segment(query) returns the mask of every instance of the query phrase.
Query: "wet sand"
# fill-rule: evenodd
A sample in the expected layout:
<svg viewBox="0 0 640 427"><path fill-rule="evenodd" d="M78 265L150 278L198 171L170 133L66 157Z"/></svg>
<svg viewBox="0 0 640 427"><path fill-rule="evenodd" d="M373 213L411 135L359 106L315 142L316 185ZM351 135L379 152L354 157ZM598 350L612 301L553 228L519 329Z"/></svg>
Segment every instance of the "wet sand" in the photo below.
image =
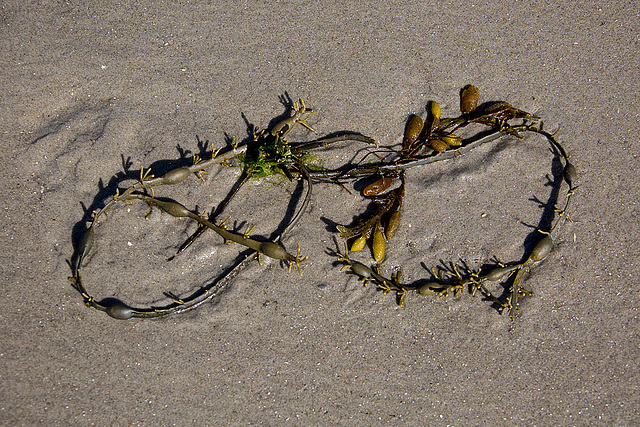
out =
<svg viewBox="0 0 640 427"><path fill-rule="evenodd" d="M123 5L112 2L89 4L4 2L0 17L1 168L3 297L0 301L0 415L6 425L73 424L342 425L402 424L629 425L640 422L638 247L638 145L640 100L637 10L623 1L600 7L551 2L528 5L510 2L438 4L402 2L379 6L354 2L340 5L290 2L163 4L146 1ZM284 243L308 256L301 277L272 261L251 265L212 301L189 313L159 320L116 320L86 306L68 280L74 244L89 212L110 196L116 184L123 188L141 167L165 172L200 150L196 136L217 148L226 144L223 132L246 141L248 123L264 128L288 111L281 99L301 97L319 113L308 120L321 136L341 130L359 132L375 138L381 146L399 146L408 114L424 114L428 100L439 101L444 116L458 116L458 91L468 83L480 87L482 101L503 100L543 118L546 130L556 130L578 170L579 183L571 213L550 256L523 282L534 295L524 299L515 322L478 297L436 298L410 294L404 306L341 270L335 259L336 224L349 225L367 206L353 186L315 185L311 207ZM525 254L524 242L538 224L558 170L545 139L531 135L520 141L510 137L453 160L409 171L401 229L388 244L385 274L401 269L406 282L429 277L428 269L448 262L465 263L475 269L493 260L519 261ZM82 273L88 291L97 298L115 298L140 307L169 304L166 291L183 296L218 278L241 251L210 233L172 262L165 262L196 226L155 212L146 222L147 206L136 203L116 208L97 231L96 243ZM229 207L232 224L240 229L256 224L253 235L267 236L280 225L295 183L253 182L244 187ZM201 212L219 203L238 177L238 168L212 168L203 182L194 177L158 192ZM314 152L327 167L347 162L364 144L344 143ZM291 140L308 141L315 136L301 127L290 133ZM353 257L366 263L370 255L364 251Z"/></svg>

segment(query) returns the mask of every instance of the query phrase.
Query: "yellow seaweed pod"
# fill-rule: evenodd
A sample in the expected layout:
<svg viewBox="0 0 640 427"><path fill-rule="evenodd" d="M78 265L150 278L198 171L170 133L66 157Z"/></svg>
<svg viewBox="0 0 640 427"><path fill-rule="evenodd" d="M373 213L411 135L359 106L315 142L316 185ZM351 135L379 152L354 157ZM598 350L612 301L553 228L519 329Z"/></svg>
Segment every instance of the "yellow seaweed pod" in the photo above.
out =
<svg viewBox="0 0 640 427"><path fill-rule="evenodd" d="M430 101L430 114L436 119L436 123L439 119L441 114L441 109L438 103L434 101Z"/></svg>
<svg viewBox="0 0 640 427"><path fill-rule="evenodd" d="M449 147L449 145L442 140L440 139L431 139L428 141L428 145L438 152L442 152L446 151Z"/></svg>
<svg viewBox="0 0 640 427"><path fill-rule="evenodd" d="M168 172L162 177L160 183L165 185L170 184L176 184L181 182L187 178L191 173L190 168L186 167L181 167L176 169L175 169Z"/></svg>
<svg viewBox="0 0 640 427"><path fill-rule="evenodd" d="M400 212L396 211L391 214L391 215L389 219L388 224L385 230L385 235L387 240L389 240L395 233L398 227L400 218Z"/></svg>
<svg viewBox="0 0 640 427"><path fill-rule="evenodd" d="M473 113L477 108L479 97L479 89L473 85L468 85L461 91L460 100L460 109L462 114L464 115Z"/></svg>
<svg viewBox="0 0 640 427"><path fill-rule="evenodd" d="M373 235L372 248L374 260L377 262L381 262L383 260L385 251L385 241L383 233L381 227L377 226L375 230Z"/></svg>
<svg viewBox="0 0 640 427"><path fill-rule="evenodd" d="M364 247L366 242L366 233L364 233L358 237L353 243L350 250L353 252L361 251Z"/></svg>
<svg viewBox="0 0 640 427"><path fill-rule="evenodd" d="M418 293L423 296L434 295L438 293L433 289L436 289L441 286L439 283L435 282L429 282L424 284L419 288L417 290Z"/></svg>
<svg viewBox="0 0 640 427"><path fill-rule="evenodd" d="M427 115L422 132L419 138L424 141L428 139L432 132L438 125L441 112L440 106L434 101L430 101L427 107Z"/></svg>
<svg viewBox="0 0 640 427"><path fill-rule="evenodd" d="M382 193L388 189L396 178L396 175L391 175L387 176L384 176L375 181L364 188L362 192L364 196L368 197L378 195Z"/></svg>
<svg viewBox="0 0 640 427"><path fill-rule="evenodd" d="M414 114L407 123L403 139L403 149L408 150L412 148L417 140L418 140L423 129L424 123L421 117Z"/></svg>
<svg viewBox="0 0 640 427"><path fill-rule="evenodd" d="M547 235L537 243L533 250L531 255L530 255L529 259L535 262L539 262L544 260L549 254L552 250L554 245L552 237L549 235Z"/></svg>
<svg viewBox="0 0 640 427"><path fill-rule="evenodd" d="M457 147L461 145L462 144L462 140L459 136L452 134L448 134L444 135L440 135L442 136L438 137L448 145L453 147Z"/></svg>

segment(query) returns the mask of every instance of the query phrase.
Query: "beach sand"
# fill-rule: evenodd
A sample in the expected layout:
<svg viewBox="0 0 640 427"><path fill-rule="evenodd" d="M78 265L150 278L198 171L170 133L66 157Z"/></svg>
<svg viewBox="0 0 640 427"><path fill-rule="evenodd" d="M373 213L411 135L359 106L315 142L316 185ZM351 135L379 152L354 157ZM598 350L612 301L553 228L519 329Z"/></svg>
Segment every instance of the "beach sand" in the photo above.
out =
<svg viewBox="0 0 640 427"><path fill-rule="evenodd" d="M3 3L0 17L1 229L2 298L0 302L0 418L4 424L143 425L367 425L390 424L425 425L631 425L640 422L640 375L638 223L639 43L638 11L634 4L619 1L600 6L562 2L453 2L430 5L420 2L201 2L8 2ZM438 298L409 294L404 306L341 270L332 251L340 249L335 224L348 225L368 206L353 186L314 185L312 205L284 244L309 256L301 276L270 260L248 267L212 301L187 314L156 320L116 320L86 306L68 280L75 241L86 224L85 209L94 209L110 197L125 167L132 177L144 166L159 174L200 151L196 135L216 148L226 145L224 132L246 142L248 123L263 128L288 112L281 98L302 99L318 113L308 120L320 135L347 130L372 136L384 147L399 146L408 115L423 114L429 100L439 101L443 116L458 116L459 90L469 83L480 87L481 101L503 100L541 117L568 150L580 176L571 212L548 259L533 269L524 284L534 295L524 299L514 322L477 296ZM428 269L453 261L476 269L494 260L519 261L526 254L525 239L534 232L552 189L548 184L558 170L545 138L529 135L522 140L506 138L449 161L408 171L402 222L397 235L387 243L386 276L400 268L407 282L430 277ZM88 291L98 299L117 298L139 308L168 304L167 291L183 297L220 277L241 251L209 232L173 262L165 262L196 226L156 212L146 221L144 203L118 206L97 230L96 242L82 272ZM266 237L281 224L294 183L258 181L247 184L229 206L230 224L240 228L256 224L253 235ZM211 168L203 183L195 177L156 192L202 212L219 203L239 176L238 168ZM349 161L365 144L343 143L313 152L327 166ZM290 133L290 140L305 141L315 137L301 126ZM365 250L353 258L368 263L371 256Z"/></svg>

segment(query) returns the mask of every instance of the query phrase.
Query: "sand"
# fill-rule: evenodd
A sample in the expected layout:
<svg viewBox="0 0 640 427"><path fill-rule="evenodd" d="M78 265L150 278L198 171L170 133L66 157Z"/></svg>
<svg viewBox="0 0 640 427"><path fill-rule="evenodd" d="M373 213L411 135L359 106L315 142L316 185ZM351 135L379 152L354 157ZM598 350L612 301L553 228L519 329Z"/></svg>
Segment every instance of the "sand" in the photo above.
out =
<svg viewBox="0 0 640 427"><path fill-rule="evenodd" d="M0 103L2 291L0 303L0 418L4 424L145 425L331 425L461 425L506 423L516 425L630 425L640 423L640 374L638 225L639 43L638 10L632 3L616 1L598 6L580 2L452 2L429 5L422 2L208 2L9 2L3 3L0 19ZM125 167L134 175L142 166L165 171L200 149L195 135L217 147L226 144L222 132L246 140L248 123L264 127L287 111L280 98L302 98L319 113L308 120L321 135L346 130L373 136L383 146L399 145L408 114L423 114L428 100L438 100L446 117L458 115L458 91L470 82L480 88L482 101L503 100L540 116L569 151L580 176L573 209L552 253L524 282L534 295L524 300L514 323L478 297L432 298L409 294L405 307L341 270L330 252L336 249L335 224L348 225L367 205L352 187L316 185L310 210L284 243L310 257L303 265L303 278L272 261L250 266L213 301L188 314L159 320L118 321L87 307L67 279L71 272L68 263L86 212L109 196ZM450 261L478 268L495 257L516 262L525 254L524 239L535 230L552 187L553 157L544 139L532 136L488 145L452 161L409 171L401 229L388 246L385 273L401 268L407 282L430 276L427 269ZM165 291L183 295L217 278L240 252L210 233L172 263L164 261L196 227L157 212L145 222L146 206L135 204L115 209L97 233L97 241L85 267L87 288L98 298L112 297L143 307L167 302ZM256 224L255 235L267 236L280 224L293 184L260 182L247 185L228 209L236 227ZM158 192L201 212L215 206L237 180L238 169L220 168ZM328 166L349 160L364 144L342 144L315 153ZM304 141L314 137L301 127L290 138Z"/></svg>

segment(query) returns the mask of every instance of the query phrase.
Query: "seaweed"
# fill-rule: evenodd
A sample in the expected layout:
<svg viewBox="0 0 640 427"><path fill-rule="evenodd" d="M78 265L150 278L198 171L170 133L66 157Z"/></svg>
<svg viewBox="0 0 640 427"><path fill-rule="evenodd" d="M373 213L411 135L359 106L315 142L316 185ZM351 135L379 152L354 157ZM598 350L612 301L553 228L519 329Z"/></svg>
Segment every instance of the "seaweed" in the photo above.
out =
<svg viewBox="0 0 640 427"><path fill-rule="evenodd" d="M336 252L337 261L366 284L373 283L386 294L394 291L397 304L402 306L409 292L427 296L457 296L466 291L472 295L480 294L492 303L500 313L505 312L514 320L522 298L533 294L522 285L527 274L549 256L567 219L573 196L577 187L577 171L565 149L552 134L546 131L540 118L502 101L478 105L479 89L469 84L460 91L460 117L443 118L438 104L434 100L428 104L426 118L412 114L407 121L401 148L380 148L374 139L356 132L337 132L306 142L290 142L287 135L298 125L317 133L306 121L317 112L307 108L302 99L290 103L291 113L264 130L253 128L248 141L240 145L234 139L226 150L218 149L194 155L191 166L182 164L157 177L143 167L136 183L121 190L116 183L103 190L116 189L98 208L93 210L83 233L77 241L70 263L72 274L69 279L87 306L104 312L115 319L156 318L188 311L215 297L221 289L231 282L253 261L265 256L281 261L291 271L293 267L302 275L301 265L305 260L298 245L295 255L286 250L282 240L298 223L309 205L314 184L346 185L358 183L370 205L366 212L355 217L352 226L335 226L344 244L344 253ZM525 133L540 135L549 142L554 158L564 161L562 181L569 187L562 208L555 202L553 217L547 230L538 229L535 246L519 261L506 263L497 259L477 270L469 269L465 263L448 263L429 269L431 277L403 284L400 269L387 278L383 272L389 241L401 224L401 213L405 196L405 175L409 170L464 155L483 144L507 137L522 138ZM164 292L172 301L164 307L136 308L113 298L97 300L87 291L81 272L92 249L100 224L115 204L140 201L171 216L196 222L199 228L177 250L176 255L184 251L207 230L213 230L227 243L236 243L244 248L239 260L218 279L185 298L179 298L170 292ZM243 232L230 229L218 219L243 185L250 179L259 180L277 175L306 184L306 193L298 211L283 220L284 228L271 239L250 237L252 227ZM192 175L204 180L203 175L209 169L223 165L230 166L233 159L242 172L227 195L208 217L199 214L177 201L155 196L157 187L180 184ZM362 142L374 146L362 160L349 162L336 169L322 168L311 151L341 141ZM364 249L368 242L374 263L370 266L350 258L349 253ZM499 283L505 286L505 295L494 296L487 285ZM461 131L471 125L481 125L482 130L468 138ZM371 154L378 160L364 162Z"/></svg>

